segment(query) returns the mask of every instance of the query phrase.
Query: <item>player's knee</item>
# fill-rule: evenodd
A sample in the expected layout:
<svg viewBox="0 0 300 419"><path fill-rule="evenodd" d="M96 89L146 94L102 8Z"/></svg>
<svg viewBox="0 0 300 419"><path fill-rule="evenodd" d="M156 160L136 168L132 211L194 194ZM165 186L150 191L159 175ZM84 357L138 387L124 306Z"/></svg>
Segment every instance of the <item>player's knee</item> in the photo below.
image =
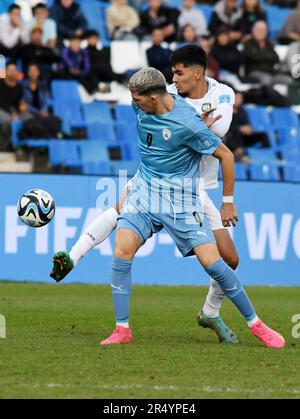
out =
<svg viewBox="0 0 300 419"><path fill-rule="evenodd" d="M126 249L126 248L120 246L116 246L114 254L114 257L121 259L125 259L130 261L133 259L134 255L134 254L130 249Z"/></svg>

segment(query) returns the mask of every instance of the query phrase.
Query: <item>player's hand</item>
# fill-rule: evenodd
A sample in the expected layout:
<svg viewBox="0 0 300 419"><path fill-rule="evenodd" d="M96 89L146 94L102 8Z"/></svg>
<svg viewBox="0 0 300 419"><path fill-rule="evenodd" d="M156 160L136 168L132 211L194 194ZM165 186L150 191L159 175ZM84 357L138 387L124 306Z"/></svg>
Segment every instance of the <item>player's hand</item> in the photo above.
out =
<svg viewBox="0 0 300 419"><path fill-rule="evenodd" d="M222 222L224 227L230 227L231 225L235 227L237 222L238 222L238 216L236 208L234 203L223 203L220 211L221 215Z"/></svg>
<svg viewBox="0 0 300 419"><path fill-rule="evenodd" d="M214 108L202 113L201 116L203 120L203 121L206 125L208 129L209 128L216 122L222 118L222 115L220 114L213 118L209 115L214 112L217 109L215 108Z"/></svg>

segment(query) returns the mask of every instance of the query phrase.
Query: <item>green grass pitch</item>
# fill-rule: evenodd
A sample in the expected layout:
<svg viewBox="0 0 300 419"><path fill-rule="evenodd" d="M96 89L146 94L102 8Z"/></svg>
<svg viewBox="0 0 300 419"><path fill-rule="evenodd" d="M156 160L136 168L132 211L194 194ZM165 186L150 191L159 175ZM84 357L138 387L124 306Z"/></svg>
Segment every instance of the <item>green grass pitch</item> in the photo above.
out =
<svg viewBox="0 0 300 419"><path fill-rule="evenodd" d="M7 338L0 340L0 398L207 398L300 398L300 340L292 337L292 316L300 312L300 288L247 287L248 291L261 318L285 336L287 345L283 350L266 349L249 333L242 318L230 302L226 301L222 310L223 317L238 335L242 342L239 346L227 346L220 344L212 331L200 328L195 321L196 314L205 298L207 287L195 287L133 286L131 323L134 335L133 344L110 347L99 347L99 341L109 335L114 325L110 287L91 285L55 285L0 282L0 313L5 316L7 325Z"/></svg>

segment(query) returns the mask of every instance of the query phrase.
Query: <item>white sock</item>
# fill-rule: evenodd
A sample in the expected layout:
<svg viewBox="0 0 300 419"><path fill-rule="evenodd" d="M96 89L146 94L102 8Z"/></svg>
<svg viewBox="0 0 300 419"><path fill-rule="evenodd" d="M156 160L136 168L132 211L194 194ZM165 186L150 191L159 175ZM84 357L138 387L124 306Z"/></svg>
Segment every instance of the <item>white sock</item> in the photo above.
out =
<svg viewBox="0 0 300 419"><path fill-rule="evenodd" d="M209 317L214 318L218 317L219 315L220 308L225 297L225 295L219 285L215 280L211 278L211 282L208 294L204 305L202 310L205 315Z"/></svg>
<svg viewBox="0 0 300 419"><path fill-rule="evenodd" d="M116 210L112 207L96 217L87 228L77 241L72 248L70 252L70 256L74 262L74 266L76 266L80 258L84 257L88 252L101 243L108 237L115 228L117 224L117 219L119 215Z"/></svg>
<svg viewBox="0 0 300 419"><path fill-rule="evenodd" d="M129 323L128 322L124 323L122 323L116 322L116 326L121 326L127 328L129 328Z"/></svg>
<svg viewBox="0 0 300 419"><path fill-rule="evenodd" d="M253 320L249 321L247 321L247 325L249 328L253 327L256 322L260 320L259 319L256 315L255 318Z"/></svg>

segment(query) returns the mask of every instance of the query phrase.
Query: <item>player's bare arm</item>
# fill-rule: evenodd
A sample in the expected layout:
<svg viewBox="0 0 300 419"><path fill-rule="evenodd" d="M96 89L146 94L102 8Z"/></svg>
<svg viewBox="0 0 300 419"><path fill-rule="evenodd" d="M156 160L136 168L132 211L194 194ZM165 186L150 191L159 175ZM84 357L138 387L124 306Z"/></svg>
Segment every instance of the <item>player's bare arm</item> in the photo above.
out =
<svg viewBox="0 0 300 419"><path fill-rule="evenodd" d="M221 144L214 153L213 156L220 160L222 169L223 183L223 201L225 197L233 197L234 193L235 177L235 166L233 154L231 152L224 144ZM221 209L221 216L224 227L235 226L238 220L238 216L236 208L234 202L223 202Z"/></svg>

